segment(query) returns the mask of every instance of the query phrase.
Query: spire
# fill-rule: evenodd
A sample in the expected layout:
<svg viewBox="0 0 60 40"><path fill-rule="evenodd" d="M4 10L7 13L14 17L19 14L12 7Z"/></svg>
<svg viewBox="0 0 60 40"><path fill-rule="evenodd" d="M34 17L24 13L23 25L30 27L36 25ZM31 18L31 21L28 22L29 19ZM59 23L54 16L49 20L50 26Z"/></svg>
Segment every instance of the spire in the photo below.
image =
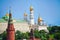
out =
<svg viewBox="0 0 60 40"><path fill-rule="evenodd" d="M12 23L12 19L11 8L9 11L9 19L8 24Z"/></svg>
<svg viewBox="0 0 60 40"><path fill-rule="evenodd" d="M38 18L40 18L40 12L38 15Z"/></svg>
<svg viewBox="0 0 60 40"><path fill-rule="evenodd" d="M9 9L9 15L11 12L11 6Z"/></svg>

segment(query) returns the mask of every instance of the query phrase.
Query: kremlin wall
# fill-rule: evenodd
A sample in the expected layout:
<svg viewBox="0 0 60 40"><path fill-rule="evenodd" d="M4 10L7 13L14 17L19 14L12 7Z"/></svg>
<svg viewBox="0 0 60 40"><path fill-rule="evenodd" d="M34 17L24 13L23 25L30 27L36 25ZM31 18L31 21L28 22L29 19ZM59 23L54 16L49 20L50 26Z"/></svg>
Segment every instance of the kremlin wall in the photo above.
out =
<svg viewBox="0 0 60 40"><path fill-rule="evenodd" d="M34 19L34 10L32 6L30 6L30 17L29 18L30 20L27 19L27 15L28 14L24 13L24 20L17 20L13 19L13 22L15 30L16 32L18 30L22 32L30 32L31 29L37 30L41 31L39 30L46 30L44 31L48 32L47 25L45 25L42 18L41 19L39 15L38 17L37 21L38 19L37 24L35 24ZM0 19L0 33L4 33L2 32L6 31L8 24L9 16L8 12L4 17ZM10 12L12 15L11 11L10 9Z"/></svg>

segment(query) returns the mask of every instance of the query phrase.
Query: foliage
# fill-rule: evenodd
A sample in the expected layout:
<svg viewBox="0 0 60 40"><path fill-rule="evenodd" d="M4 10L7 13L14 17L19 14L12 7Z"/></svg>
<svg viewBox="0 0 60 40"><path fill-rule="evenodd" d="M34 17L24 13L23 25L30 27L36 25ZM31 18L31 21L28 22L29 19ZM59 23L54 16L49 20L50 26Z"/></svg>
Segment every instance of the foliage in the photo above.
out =
<svg viewBox="0 0 60 40"><path fill-rule="evenodd" d="M55 39L56 39L60 40L60 33L55 33L55 37L54 35Z"/></svg>
<svg viewBox="0 0 60 40"><path fill-rule="evenodd" d="M17 30L15 34L15 36L16 40L18 39L22 39L22 35L23 36L21 32Z"/></svg>
<svg viewBox="0 0 60 40"><path fill-rule="evenodd" d="M47 34L44 30L40 30L39 32L41 36L39 37L43 40L47 40Z"/></svg>
<svg viewBox="0 0 60 40"><path fill-rule="evenodd" d="M0 34L0 40L2 40L2 34Z"/></svg>
<svg viewBox="0 0 60 40"><path fill-rule="evenodd" d="M40 38L40 34L38 30L35 30L34 33L35 38Z"/></svg>
<svg viewBox="0 0 60 40"><path fill-rule="evenodd" d="M2 34L2 40L6 40L6 38L7 34L5 30Z"/></svg>
<svg viewBox="0 0 60 40"><path fill-rule="evenodd" d="M29 37L29 33L28 32L24 33L21 32L17 30L16 33L16 40L19 39L28 39Z"/></svg>
<svg viewBox="0 0 60 40"><path fill-rule="evenodd" d="M23 37L23 39L29 39L29 33L27 31L26 33L22 33Z"/></svg>
<svg viewBox="0 0 60 40"><path fill-rule="evenodd" d="M48 27L49 33L47 33L43 30L37 31L39 30L34 30L34 34L35 38L39 38L43 40L48 40L49 38L53 39L60 40L60 27L56 26L51 26L53 27ZM17 30L15 34L15 36L16 40L19 40L22 39L20 40L25 39L29 39L30 37L29 32L23 33ZM0 37L2 37L2 40L6 40L6 34L7 36L6 31L4 31L1 35L0 33Z"/></svg>
<svg viewBox="0 0 60 40"><path fill-rule="evenodd" d="M0 39L2 36L2 34L0 34Z"/></svg>

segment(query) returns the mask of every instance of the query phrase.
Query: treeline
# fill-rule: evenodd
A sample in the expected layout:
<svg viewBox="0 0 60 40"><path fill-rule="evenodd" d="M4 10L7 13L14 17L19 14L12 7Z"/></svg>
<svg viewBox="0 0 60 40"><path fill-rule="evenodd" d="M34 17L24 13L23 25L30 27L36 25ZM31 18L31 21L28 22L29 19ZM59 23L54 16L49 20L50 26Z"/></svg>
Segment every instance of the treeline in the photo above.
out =
<svg viewBox="0 0 60 40"><path fill-rule="evenodd" d="M38 31L39 30L34 30L34 37L37 38L41 39L42 40L60 40L60 26L49 26L48 28L49 32L48 33L44 30ZM17 30L15 33L15 38L16 40L23 39L29 39L30 37L30 33L29 32L23 33ZM6 31L5 31L1 34L0 35L0 40L2 37L2 40L6 40L6 34L7 36Z"/></svg>

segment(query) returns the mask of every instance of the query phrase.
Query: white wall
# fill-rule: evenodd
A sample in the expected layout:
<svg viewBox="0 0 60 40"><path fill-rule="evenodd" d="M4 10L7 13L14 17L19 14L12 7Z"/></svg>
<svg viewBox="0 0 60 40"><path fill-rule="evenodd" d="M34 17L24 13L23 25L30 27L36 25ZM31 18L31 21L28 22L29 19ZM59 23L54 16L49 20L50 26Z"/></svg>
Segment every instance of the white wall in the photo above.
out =
<svg viewBox="0 0 60 40"><path fill-rule="evenodd" d="M29 31L29 27L28 23L14 23L14 26L15 30L18 30L22 32L26 32ZM4 32L4 30L5 32L8 24L6 23L0 23L0 33Z"/></svg>

